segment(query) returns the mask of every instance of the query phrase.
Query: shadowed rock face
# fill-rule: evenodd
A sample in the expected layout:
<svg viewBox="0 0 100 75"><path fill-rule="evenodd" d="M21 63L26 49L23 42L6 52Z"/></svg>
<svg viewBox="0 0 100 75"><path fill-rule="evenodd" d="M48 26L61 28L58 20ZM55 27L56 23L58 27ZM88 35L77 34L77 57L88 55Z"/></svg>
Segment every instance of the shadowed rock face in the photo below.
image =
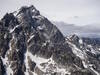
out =
<svg viewBox="0 0 100 75"><path fill-rule="evenodd" d="M0 57L0 75L4 75L5 73L5 69L2 61Z"/></svg>
<svg viewBox="0 0 100 75"><path fill-rule="evenodd" d="M20 8L18 12L17 11L13 13L8 13L1 19L0 24L0 57L3 59L0 59L0 75L36 75L34 74L41 75L65 75L69 74L74 75L92 75L91 71L87 71L82 62L81 58L75 55L73 52L72 48L68 42L56 26L51 23L47 18L43 17L40 13L34 6L30 6L30 7L25 6L21 8ZM76 44L79 46L77 42L79 40L78 36L76 39L75 35L73 40L75 45ZM82 70L86 70L86 72L81 72ZM74 43L71 41L70 41L70 42Z"/></svg>
<svg viewBox="0 0 100 75"><path fill-rule="evenodd" d="M86 71L81 72L83 71L75 71L74 73L73 71L71 75L95 75L91 73L92 72Z"/></svg>

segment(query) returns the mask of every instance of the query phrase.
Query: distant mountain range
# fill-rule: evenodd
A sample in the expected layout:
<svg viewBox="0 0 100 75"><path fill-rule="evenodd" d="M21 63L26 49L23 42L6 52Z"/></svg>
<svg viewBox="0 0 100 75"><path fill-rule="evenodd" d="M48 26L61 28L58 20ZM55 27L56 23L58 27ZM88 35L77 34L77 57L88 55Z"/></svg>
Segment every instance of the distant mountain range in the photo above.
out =
<svg viewBox="0 0 100 75"><path fill-rule="evenodd" d="M95 24L80 26L82 25L78 26L73 24L68 24L63 22L59 22L53 21L53 22L61 31L65 36L67 36L71 34L76 34L82 37L87 37L96 38L100 37L100 25L99 24Z"/></svg>

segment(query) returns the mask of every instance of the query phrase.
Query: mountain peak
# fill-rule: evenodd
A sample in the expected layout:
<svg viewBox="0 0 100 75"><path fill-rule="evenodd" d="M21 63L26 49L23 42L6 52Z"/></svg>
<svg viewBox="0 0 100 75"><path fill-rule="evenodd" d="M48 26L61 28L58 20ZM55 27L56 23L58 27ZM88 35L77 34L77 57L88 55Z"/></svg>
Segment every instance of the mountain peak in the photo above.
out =
<svg viewBox="0 0 100 75"><path fill-rule="evenodd" d="M65 44L65 39L64 37L57 27L52 24L48 19L40 15L39 11L33 6L28 7L26 6L22 6L18 11L11 13L7 13L1 21L0 24L0 56L2 63L3 61L2 65L0 62L0 65L1 67L3 65L5 66L5 74L2 74L0 74L0 75L4 75L7 74L8 75L31 75L30 73L32 73L36 70L37 71L37 75L44 75L48 72L44 71L43 70L43 74L38 74L37 67L39 69L40 69L42 73L42 71L38 65L42 66L40 65L46 62L43 61L42 63L38 64L37 60L38 56L42 59L46 57L48 62L52 55L54 59L57 59L56 53L55 53L58 47L57 47L60 43L63 47L64 42ZM0 67L0 71L0 73L2 69ZM31 69L31 65L33 65L32 67ZM33 68L36 66L37 68ZM61 48L60 46L59 50ZM40 59L39 61L41 61ZM35 74L31 74L33 75ZM37 59L34 59L35 58Z"/></svg>
<svg viewBox="0 0 100 75"><path fill-rule="evenodd" d="M81 46L79 42L78 44L79 38L76 34L75 36L75 34L70 37L71 41L67 41L63 35L56 26L51 23L48 19L40 15L40 12L33 6L23 6L17 11L13 13L7 13L4 17L0 22L0 75L94 75L90 73L95 70L91 67L89 65L94 62L93 60L95 59L94 55L88 53L93 56L89 56L92 57L93 57L89 64L86 63L88 62L83 61L86 59L84 59L85 54L81 51L84 51L79 49L82 47L78 47L78 45ZM99 64L99 56L98 54L98 59L94 61L96 61L98 66L97 67L97 72L100 72L99 69L100 69ZM89 67L88 68L84 68L88 65ZM91 51L94 53L99 53L97 52ZM86 64L88 64L84 66L84 63ZM89 72L87 69L89 68ZM82 49L84 47L83 45ZM89 61L88 58L87 61ZM96 67L95 63L94 64ZM92 48L91 50L93 50ZM99 75L98 73L97 75ZM82 44L82 41L81 42ZM89 52L89 49L88 50Z"/></svg>
<svg viewBox="0 0 100 75"><path fill-rule="evenodd" d="M16 15L14 16L17 16L21 14L26 14L26 13L31 15L34 16L40 15L40 12L36 9L34 5L30 5L32 6L22 6L18 11L12 12Z"/></svg>
<svg viewBox="0 0 100 75"><path fill-rule="evenodd" d="M74 40L78 41L79 40L79 36L75 34L73 34L67 37L70 41L76 41Z"/></svg>

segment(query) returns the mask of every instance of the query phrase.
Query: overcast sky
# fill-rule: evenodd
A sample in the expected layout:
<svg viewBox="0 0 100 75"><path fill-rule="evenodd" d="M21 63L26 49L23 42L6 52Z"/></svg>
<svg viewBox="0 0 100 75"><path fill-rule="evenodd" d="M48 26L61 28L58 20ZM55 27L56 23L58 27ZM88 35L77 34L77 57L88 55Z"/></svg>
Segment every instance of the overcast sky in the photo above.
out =
<svg viewBox="0 0 100 75"><path fill-rule="evenodd" d="M0 0L0 17L1 17L7 12L11 12L18 9L19 8L24 5L31 5L33 4L39 11L40 9L41 14L42 14L51 20L56 21L63 21L67 23L70 23L78 25L85 25L90 24L94 25L92 24L96 25L95 24L99 25L100 23L100 0Z"/></svg>

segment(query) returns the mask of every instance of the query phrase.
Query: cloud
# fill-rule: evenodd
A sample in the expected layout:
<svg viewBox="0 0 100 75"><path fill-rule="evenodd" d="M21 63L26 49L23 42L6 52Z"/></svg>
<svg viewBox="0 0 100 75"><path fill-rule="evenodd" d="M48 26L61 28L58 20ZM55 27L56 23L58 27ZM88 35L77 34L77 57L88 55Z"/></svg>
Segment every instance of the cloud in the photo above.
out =
<svg viewBox="0 0 100 75"><path fill-rule="evenodd" d="M75 16L72 18L76 18L75 19L79 18L79 16Z"/></svg>
<svg viewBox="0 0 100 75"><path fill-rule="evenodd" d="M53 24L54 24L58 27L59 31L60 29L61 31L65 36L73 34L75 34L75 33L81 36L90 36L95 37L93 36L97 37L100 36L100 25L96 24L87 25L83 26L77 26L73 24L69 24L62 22L54 22L53 20Z"/></svg>

